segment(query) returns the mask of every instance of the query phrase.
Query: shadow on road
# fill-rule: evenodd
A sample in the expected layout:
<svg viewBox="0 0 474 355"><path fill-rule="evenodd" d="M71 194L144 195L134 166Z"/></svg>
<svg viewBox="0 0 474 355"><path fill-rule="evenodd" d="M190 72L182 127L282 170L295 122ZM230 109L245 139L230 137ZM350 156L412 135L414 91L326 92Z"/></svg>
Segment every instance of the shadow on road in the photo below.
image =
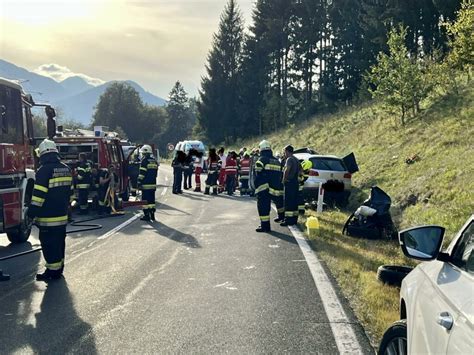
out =
<svg viewBox="0 0 474 355"><path fill-rule="evenodd" d="M180 196L186 198L193 200L200 201L210 201L210 198L205 195L200 196L195 194L194 194L185 193Z"/></svg>
<svg viewBox="0 0 474 355"><path fill-rule="evenodd" d="M149 224L153 226L157 233L158 234L176 242L182 243L192 248L201 248L200 244L196 238L189 234L185 234L162 223L157 221Z"/></svg>
<svg viewBox="0 0 474 355"><path fill-rule="evenodd" d="M37 354L55 354L73 352L92 354L97 354L95 340L91 326L80 318L75 309L74 302L66 281L62 279L51 282L46 285L35 282L28 283L21 291L21 295L12 295L20 298L8 302L9 306L1 305L2 313L10 307L15 309L10 309L10 318L2 322L2 328L5 327L0 334L0 352L4 353L23 352L27 351Z"/></svg>
<svg viewBox="0 0 474 355"><path fill-rule="evenodd" d="M296 244L297 244L297 242L294 237L280 232L274 231L272 231L268 234L274 237L285 241L289 243Z"/></svg>
<svg viewBox="0 0 474 355"><path fill-rule="evenodd" d="M190 215L189 213L174 207L161 203L157 204L156 213L164 214L169 215ZM178 214L174 214L166 213L166 211L175 211L179 212Z"/></svg>

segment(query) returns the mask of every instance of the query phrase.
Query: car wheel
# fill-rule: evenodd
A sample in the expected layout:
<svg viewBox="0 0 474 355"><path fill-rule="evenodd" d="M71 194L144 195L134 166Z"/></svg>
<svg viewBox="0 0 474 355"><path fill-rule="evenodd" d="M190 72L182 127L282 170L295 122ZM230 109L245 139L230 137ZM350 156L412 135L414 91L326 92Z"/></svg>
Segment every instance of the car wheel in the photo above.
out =
<svg viewBox="0 0 474 355"><path fill-rule="evenodd" d="M393 265L383 265L378 268L377 273L377 279L383 283L394 286L400 287L402 281L413 269L413 267Z"/></svg>
<svg viewBox="0 0 474 355"><path fill-rule="evenodd" d="M383 336L379 347L378 354L381 355L390 355L407 354L407 325L406 320L399 320L401 321L394 322L385 332Z"/></svg>

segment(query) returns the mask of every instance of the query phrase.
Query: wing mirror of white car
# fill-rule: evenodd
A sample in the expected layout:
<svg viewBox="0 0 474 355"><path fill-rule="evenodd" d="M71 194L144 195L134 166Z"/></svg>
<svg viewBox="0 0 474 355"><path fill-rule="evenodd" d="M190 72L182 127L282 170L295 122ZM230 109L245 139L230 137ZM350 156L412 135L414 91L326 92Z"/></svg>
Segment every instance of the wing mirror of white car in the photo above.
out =
<svg viewBox="0 0 474 355"><path fill-rule="evenodd" d="M437 259L441 248L445 231L445 228L438 226L423 226L407 229L399 232L399 242L405 256L418 260L427 261Z"/></svg>

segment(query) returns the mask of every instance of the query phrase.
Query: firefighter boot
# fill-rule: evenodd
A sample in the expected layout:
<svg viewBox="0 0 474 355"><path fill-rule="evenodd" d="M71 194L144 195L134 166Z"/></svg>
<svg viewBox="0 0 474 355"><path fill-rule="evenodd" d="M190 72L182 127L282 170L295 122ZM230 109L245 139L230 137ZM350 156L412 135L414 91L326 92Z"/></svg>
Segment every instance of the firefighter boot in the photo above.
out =
<svg viewBox="0 0 474 355"><path fill-rule="evenodd" d="M278 217L274 219L274 222L279 223L283 222L285 219L284 213L278 213Z"/></svg>
<svg viewBox="0 0 474 355"><path fill-rule="evenodd" d="M153 209L150 209L150 213L149 213L151 221L156 221L155 217L155 213L156 209L155 208L151 208Z"/></svg>
<svg viewBox="0 0 474 355"><path fill-rule="evenodd" d="M200 187L196 187L194 190L194 192L201 192L201 188Z"/></svg>
<svg viewBox="0 0 474 355"><path fill-rule="evenodd" d="M150 220L149 210L147 209L145 210L143 210L144 215L140 218L140 220L145 221L150 221L151 219Z"/></svg>
<svg viewBox="0 0 474 355"><path fill-rule="evenodd" d="M49 269L46 269L43 273L39 274L36 275L36 280L39 281L44 281L46 282L52 280L56 280L61 278L62 274L61 270L54 271Z"/></svg>
<svg viewBox="0 0 474 355"><path fill-rule="evenodd" d="M204 194L207 195L211 194L210 193L210 189L211 188L207 187L206 186Z"/></svg>
<svg viewBox="0 0 474 355"><path fill-rule="evenodd" d="M271 232L270 223L269 221L262 221L260 225L256 230L256 232L261 233L267 233Z"/></svg>

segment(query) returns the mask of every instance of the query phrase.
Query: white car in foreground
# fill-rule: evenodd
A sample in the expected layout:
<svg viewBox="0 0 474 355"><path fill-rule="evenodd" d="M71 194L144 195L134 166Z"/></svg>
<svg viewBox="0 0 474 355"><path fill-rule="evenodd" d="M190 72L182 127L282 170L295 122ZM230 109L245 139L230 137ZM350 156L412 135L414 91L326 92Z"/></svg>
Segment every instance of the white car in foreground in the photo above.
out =
<svg viewBox="0 0 474 355"><path fill-rule="evenodd" d="M474 354L474 216L473 214L453 240L445 252L440 252L445 231L443 227L435 226L425 226L408 229L400 232L399 237L401 248L406 256L415 259L430 262L423 262L407 275L403 280L400 292L400 310L401 320L394 323L384 334L379 349L379 354Z"/></svg>

